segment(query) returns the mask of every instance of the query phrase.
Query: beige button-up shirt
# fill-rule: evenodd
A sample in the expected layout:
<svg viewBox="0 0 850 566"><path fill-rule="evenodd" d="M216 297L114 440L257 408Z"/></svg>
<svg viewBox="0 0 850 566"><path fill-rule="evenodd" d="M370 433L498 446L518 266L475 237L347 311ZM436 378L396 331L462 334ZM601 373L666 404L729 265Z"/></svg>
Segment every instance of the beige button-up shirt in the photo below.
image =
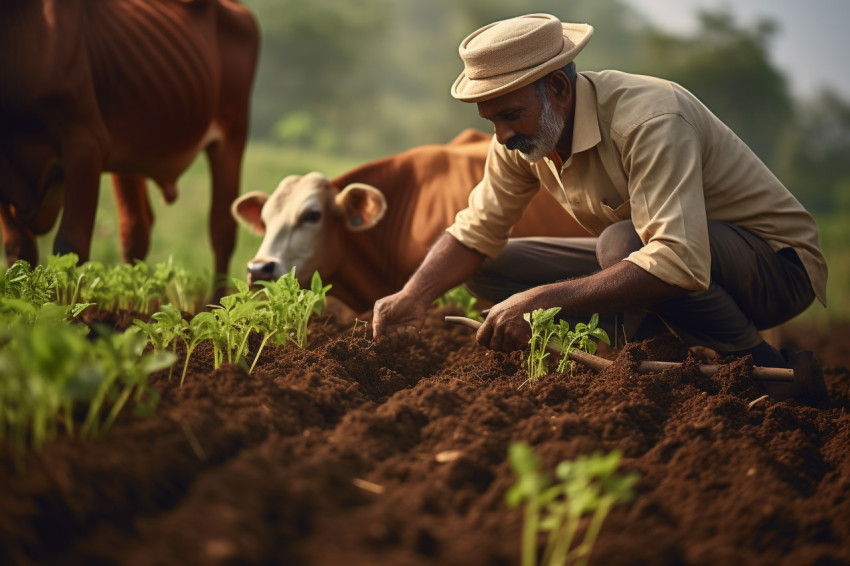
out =
<svg viewBox="0 0 850 566"><path fill-rule="evenodd" d="M745 227L767 241L774 250L792 246L808 273L817 297L825 305L827 269L813 218L747 146L687 90L670 81L612 71L579 73L576 86L576 106L571 157L562 166L556 152L532 164L496 141L492 141L483 178L470 195L468 208L459 212L448 231L463 244L493 258L506 244L511 228L542 184L591 235L599 235L607 226L630 217L645 246L625 258L668 283L689 290L706 290L710 280L710 255L707 218Z"/></svg>

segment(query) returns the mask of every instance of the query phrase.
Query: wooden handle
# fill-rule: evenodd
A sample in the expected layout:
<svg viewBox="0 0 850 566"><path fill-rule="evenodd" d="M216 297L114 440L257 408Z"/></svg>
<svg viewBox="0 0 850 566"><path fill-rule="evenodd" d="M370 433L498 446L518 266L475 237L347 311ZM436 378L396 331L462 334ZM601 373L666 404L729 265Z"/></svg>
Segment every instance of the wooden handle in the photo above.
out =
<svg viewBox="0 0 850 566"><path fill-rule="evenodd" d="M794 374L792 369L763 367L755 366L753 370L753 381L771 381L794 382ZM611 365L614 362L579 350L574 350L568 354L569 359L596 370L600 371ZM637 368L638 373L656 373L668 369L681 367L683 363L658 361L642 361ZM481 326L481 322L463 316L445 316L446 322L463 325L477 330ZM704 364L698 366L700 372L706 376L711 376L719 370L721 366L713 364ZM553 344L548 344L547 349L561 355L561 349Z"/></svg>

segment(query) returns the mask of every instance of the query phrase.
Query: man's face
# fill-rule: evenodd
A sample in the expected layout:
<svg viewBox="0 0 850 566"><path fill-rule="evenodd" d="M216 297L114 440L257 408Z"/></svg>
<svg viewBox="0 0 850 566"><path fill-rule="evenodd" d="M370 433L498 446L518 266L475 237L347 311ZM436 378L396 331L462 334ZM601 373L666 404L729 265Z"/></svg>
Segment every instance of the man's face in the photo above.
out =
<svg viewBox="0 0 850 566"><path fill-rule="evenodd" d="M497 141L512 150L518 150L524 158L530 162L537 161L554 150L563 130L564 120L549 103L548 93L541 102L533 84L491 100L478 103L479 114L494 124Z"/></svg>

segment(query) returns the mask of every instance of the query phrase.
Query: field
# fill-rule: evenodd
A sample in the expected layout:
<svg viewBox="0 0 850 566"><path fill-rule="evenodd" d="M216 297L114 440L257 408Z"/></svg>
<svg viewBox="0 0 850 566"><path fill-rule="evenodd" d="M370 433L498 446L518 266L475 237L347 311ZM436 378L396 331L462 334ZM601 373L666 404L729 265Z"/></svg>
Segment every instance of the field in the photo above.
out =
<svg viewBox="0 0 850 566"><path fill-rule="evenodd" d="M561 460L618 449L624 454L620 470L640 474L634 502L614 506L595 545L590 564L850 564L850 452L850 373L847 368L847 325L832 327L828 336L807 325L787 330L786 342L819 351L832 401L829 407L815 408L764 399L753 384L747 360L733 360L711 378L701 377L693 367L640 376L632 370L639 359L684 360L687 350L669 336L611 352L616 364L599 374L584 369L572 376L551 375L520 388L527 376L519 355L494 353L477 346L468 328L446 325L443 315L459 313L445 308L431 311L421 342L396 353L366 337L367 328L328 314L313 319L307 348L266 346L253 373L227 363L214 372L211 346L202 344L192 357L183 387L163 369L152 377L161 398L155 417L137 418L125 412L105 436L86 442L61 437L25 459L25 473L18 472L7 449L0 458L0 545L5 564L207 564L366 565L519 564L522 511L506 507L503 496L515 479L505 459L511 440L530 442L549 471ZM129 318L105 316L104 321L122 328Z"/></svg>
<svg viewBox="0 0 850 566"><path fill-rule="evenodd" d="M209 243L207 216L210 204L209 178L205 158L201 155L179 180L177 201L169 205L162 202L155 187L149 185L149 193L156 220L153 228L151 251L147 262L160 262L172 257L187 268L208 271L212 269L213 258ZM332 178L370 159L383 157L379 155L333 155L291 147L254 142L247 147L242 177L242 191L260 190L271 193L283 176L291 174L304 174L311 171L320 171ZM850 238L850 225L841 214L817 218L822 244L830 270L828 285L829 308L825 309L818 303L801 316L803 320L824 324L830 321L850 321L850 252L845 244ZM100 206L97 214L91 259L107 263L120 262L117 219L109 178L104 175L101 185ZM237 236L237 246L230 263L230 276L244 278L246 262L253 257L262 239L241 228ZM38 239L42 258L51 253L54 230ZM0 263L5 261L5 253L0 248Z"/></svg>
<svg viewBox="0 0 850 566"><path fill-rule="evenodd" d="M243 364L215 366L213 345L203 341L191 355L184 385L166 369L155 372L149 381L160 398L155 414L141 417L124 410L106 433L87 441L63 434L21 458L10 440L0 441L0 552L3 565L173 564L400 565L519 565L524 511L507 507L504 496L516 479L506 458L510 443L519 440L529 442L549 472L561 461L619 449L623 455L619 471L639 474L633 501L613 506L590 556L590 564L715 564L826 565L850 563L850 322L847 223L837 218L818 219L830 267L829 310L817 306L781 329L782 345L814 351L824 370L831 402L818 408L767 399L754 384L748 360L723 360L722 370L710 378L701 376L684 346L669 335L606 353L615 363L600 374L579 366L573 376L552 374L528 385L521 354L497 354L477 346L469 329L445 324L443 317L458 311L434 307L419 342L398 352L370 339L368 325L332 312L312 319L307 347L265 345L252 372ZM209 199L203 162L197 162L181 182L181 199L170 208L158 204L151 263L173 257L193 270L211 266L204 215L186 219L185 210L205 210ZM283 174L318 169L333 176L355 163L254 145L248 155L243 190L271 190ZM92 258L107 263L117 261L117 236L109 192L105 186ZM239 279L259 240L242 231L230 273ZM638 375L634 369L641 359L688 361L682 369ZM138 313L109 310L94 319L123 331ZM256 333L248 340L249 361L261 347ZM187 350L180 345L175 367L182 369ZM578 535L589 529L585 518Z"/></svg>

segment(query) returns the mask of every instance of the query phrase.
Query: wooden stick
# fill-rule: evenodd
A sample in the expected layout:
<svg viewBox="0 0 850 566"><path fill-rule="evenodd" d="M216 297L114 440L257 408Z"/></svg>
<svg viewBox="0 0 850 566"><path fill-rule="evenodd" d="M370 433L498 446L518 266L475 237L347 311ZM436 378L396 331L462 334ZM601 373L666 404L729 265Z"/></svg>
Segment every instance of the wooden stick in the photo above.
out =
<svg viewBox="0 0 850 566"><path fill-rule="evenodd" d="M754 366L752 379L756 381L769 381L794 382L794 374L792 369L782 368L775 368ZM574 350L568 354L569 359L596 370L601 371L615 362L578 350ZM681 367L683 363L659 361L642 361L636 369L640 373L654 373L668 369ZM446 322L463 325L477 330L481 326L481 322L466 317L456 316L445 316ZM710 376L717 372L722 366L714 364L703 364L698 366L699 371L706 376ZM546 348L560 356L561 350L557 345L550 344Z"/></svg>

